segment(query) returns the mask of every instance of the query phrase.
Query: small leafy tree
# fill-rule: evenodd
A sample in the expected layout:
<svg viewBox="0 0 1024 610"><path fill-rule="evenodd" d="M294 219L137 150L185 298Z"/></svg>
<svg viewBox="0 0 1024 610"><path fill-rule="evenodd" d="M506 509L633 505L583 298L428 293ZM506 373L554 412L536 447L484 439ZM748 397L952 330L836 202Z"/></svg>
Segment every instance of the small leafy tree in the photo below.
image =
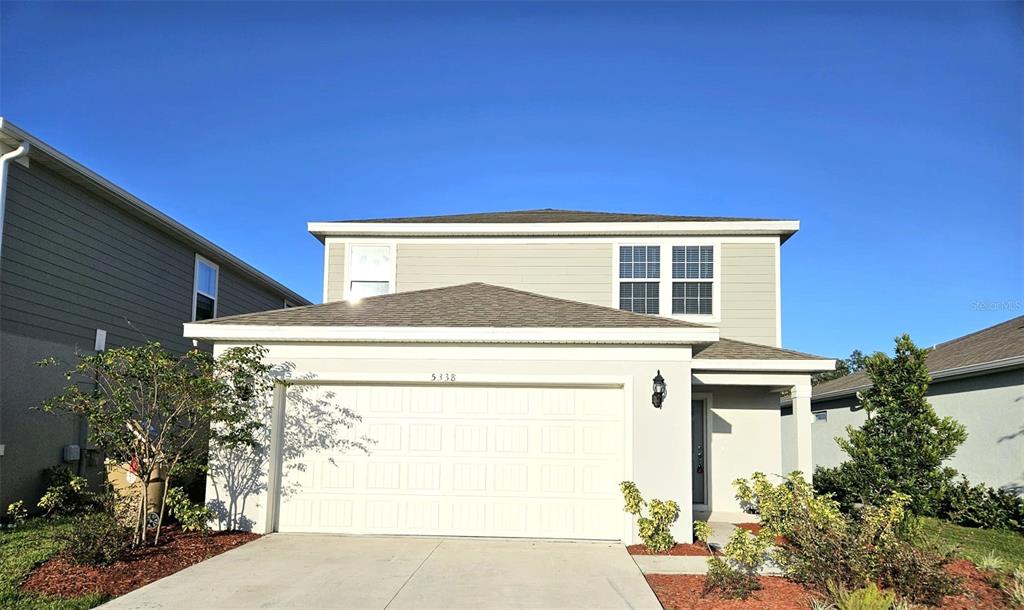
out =
<svg viewBox="0 0 1024 610"><path fill-rule="evenodd" d="M896 339L895 355L891 358L881 352L866 358L866 370L874 386L858 395L868 419L860 428L847 427L848 438L837 437L836 441L850 459L834 469L822 469L822 480L840 481L847 494L864 503L877 505L896 492L911 497L910 506L917 514L935 514L945 488L957 471L943 465L966 439L965 427L950 417L939 417L927 400L926 393L931 379L926 366L927 350L918 348L906 334Z"/></svg>
<svg viewBox="0 0 1024 610"><path fill-rule="evenodd" d="M118 347L93 355L80 355L77 363L65 374L70 383L61 394L45 402L43 408L49 411L62 410L87 417L92 441L116 462L128 464L141 482L141 498L134 520L134 544L145 544L147 540L147 507L149 503L149 484L163 473L165 497L173 476L201 466L209 440L227 446L251 444L261 424L249 415L255 401L262 399L272 386L268 365L263 362L265 351L261 346L232 348L216 359L206 352L195 350L176 356L154 341L143 345ZM153 542L158 543L165 502L161 501L161 512ZM39 364L56 365L57 361L50 359Z"/></svg>
<svg viewBox="0 0 1024 610"><path fill-rule="evenodd" d="M836 366L834 370L822 372L812 375L811 380L812 385L817 385L824 382L843 377L861 370L865 367L867 357L860 350L854 349L848 358L837 361Z"/></svg>
<svg viewBox="0 0 1024 610"><path fill-rule="evenodd" d="M645 546L649 549L656 552L664 551L674 546L676 542L671 533L671 527L678 519L680 511L677 503L671 500L667 501L652 499L648 502L644 500L635 483L628 481L623 481L620 485L620 489L623 494L625 503L624 511L637 517L639 534ZM643 517L643 511L646 507L649 516Z"/></svg>

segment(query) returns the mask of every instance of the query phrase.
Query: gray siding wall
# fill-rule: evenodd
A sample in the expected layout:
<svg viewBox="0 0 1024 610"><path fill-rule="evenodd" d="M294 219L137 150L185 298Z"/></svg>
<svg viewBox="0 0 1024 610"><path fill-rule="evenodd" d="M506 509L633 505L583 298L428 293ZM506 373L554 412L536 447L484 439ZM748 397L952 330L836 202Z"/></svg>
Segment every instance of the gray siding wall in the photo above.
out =
<svg viewBox="0 0 1024 610"><path fill-rule="evenodd" d="M725 243L721 246L721 313L720 332L722 337L768 345L777 346L777 310L775 245L770 243Z"/></svg>
<svg viewBox="0 0 1024 610"><path fill-rule="evenodd" d="M6 456L0 458L0 506L22 497L33 501L41 489L40 471L59 462L61 446L78 442L77 423L51 426L44 423L54 418L31 410L62 386L61 371L30 366L31 362L52 354L71 362L76 350L92 351L96 328L106 329L108 347L156 340L172 350L183 351L193 346L182 335L182 323L191 320L195 250L71 181L34 162L29 169L15 163L10 166L0 279L0 442L5 445ZM285 297L220 265L218 315L281 308Z"/></svg>
<svg viewBox="0 0 1024 610"><path fill-rule="evenodd" d="M967 476L972 482L1015 489L1024 494L1024 370L1019 369L962 379L936 382L929 388L928 399L939 416L951 416L966 426L968 438L948 464ZM860 426L867 416L863 410L850 410L859 403L854 396L828 401L814 401L812 411L827 410L827 422L815 421L812 425L812 453L815 466L834 466L847 459L834 440L836 436L845 436L846 425ZM783 416L783 429L787 428L785 420L792 420L792 415Z"/></svg>

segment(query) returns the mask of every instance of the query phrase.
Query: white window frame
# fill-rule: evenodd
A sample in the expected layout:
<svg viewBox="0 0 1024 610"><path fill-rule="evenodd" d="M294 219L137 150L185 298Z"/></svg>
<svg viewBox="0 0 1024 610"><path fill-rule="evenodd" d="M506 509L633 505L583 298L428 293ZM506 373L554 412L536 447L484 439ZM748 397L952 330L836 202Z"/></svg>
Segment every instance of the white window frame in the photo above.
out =
<svg viewBox="0 0 1024 610"><path fill-rule="evenodd" d="M388 275L388 294L396 293L397 263L397 242L391 241L366 241L356 240L346 242L345 246L343 298L348 301L352 298L351 289L351 281L385 281L383 280L367 280L352 278L352 263L354 259L352 252L352 247L386 247L390 249L390 267Z"/></svg>
<svg viewBox="0 0 1024 610"><path fill-rule="evenodd" d="M619 309L619 290L621 282L648 281L659 281L659 313L654 315L703 324L715 324L721 322L721 240L712 238L679 238L675 239L653 238L639 238L632 240L613 243L613 284L612 289L613 307ZM706 246L713 246L712 278L695 279L672 278L672 246ZM645 279L619 278L620 246L650 246L659 245L660 277ZM710 282L712 286L712 314L672 314L672 286L675 281L684 282Z"/></svg>
<svg viewBox="0 0 1024 610"><path fill-rule="evenodd" d="M827 423L828 421L828 410L818 410L812 411L813 421L815 423L820 423L818 422ZM819 417L823 415L825 417Z"/></svg>
<svg viewBox="0 0 1024 610"><path fill-rule="evenodd" d="M213 295L202 292L203 295L213 299L214 303L213 308L213 317L216 318L219 304L219 288L220 270L219 265L197 253L196 252L194 266L192 306L191 321L196 322L196 314L197 296L200 292L198 284L199 271L201 262L213 268L216 273L216 278Z"/></svg>

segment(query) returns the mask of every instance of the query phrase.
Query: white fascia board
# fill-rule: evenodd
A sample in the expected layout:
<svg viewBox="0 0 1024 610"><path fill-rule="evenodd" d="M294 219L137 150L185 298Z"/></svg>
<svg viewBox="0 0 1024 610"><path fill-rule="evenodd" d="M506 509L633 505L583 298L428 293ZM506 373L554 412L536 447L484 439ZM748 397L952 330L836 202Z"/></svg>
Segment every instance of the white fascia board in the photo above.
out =
<svg viewBox="0 0 1024 610"><path fill-rule="evenodd" d="M778 235L788 237L799 230L799 220L769 220L765 221L702 221L646 222L625 221L619 222L553 223L409 223L311 222L307 224L308 231L322 240L329 236L357 237L362 236L527 236L531 235L586 236L600 235L607 236L631 236L654 235L658 236L689 235Z"/></svg>
<svg viewBox="0 0 1024 610"><path fill-rule="evenodd" d="M459 327L352 327L308 326L273 326L185 323L184 336L188 338L218 341L326 342L331 341L359 342L487 343L654 344L686 345L713 342L719 339L718 328L501 328Z"/></svg>
<svg viewBox="0 0 1024 610"><path fill-rule="evenodd" d="M791 360L753 359L702 359L698 358L693 360L693 371L723 371L810 372L830 371L835 369L836 360L818 359Z"/></svg>

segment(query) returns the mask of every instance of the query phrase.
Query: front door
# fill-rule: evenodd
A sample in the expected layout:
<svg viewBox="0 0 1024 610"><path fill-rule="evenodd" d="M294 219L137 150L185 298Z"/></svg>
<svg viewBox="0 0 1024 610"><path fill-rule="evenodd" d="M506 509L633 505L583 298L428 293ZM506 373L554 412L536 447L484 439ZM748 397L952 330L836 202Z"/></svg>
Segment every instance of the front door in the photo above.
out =
<svg viewBox="0 0 1024 610"><path fill-rule="evenodd" d="M691 405L692 437L692 460L693 504L706 504L706 470L705 405L703 400L693 400Z"/></svg>

